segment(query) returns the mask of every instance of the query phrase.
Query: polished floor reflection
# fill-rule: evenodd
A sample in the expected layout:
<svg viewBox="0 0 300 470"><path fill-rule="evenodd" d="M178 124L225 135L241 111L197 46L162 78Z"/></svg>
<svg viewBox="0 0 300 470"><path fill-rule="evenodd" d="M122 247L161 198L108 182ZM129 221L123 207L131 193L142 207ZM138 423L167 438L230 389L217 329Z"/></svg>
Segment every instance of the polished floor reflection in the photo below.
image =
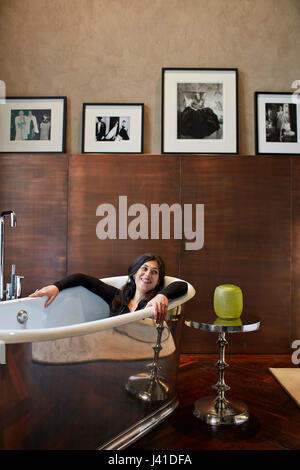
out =
<svg viewBox="0 0 300 470"><path fill-rule="evenodd" d="M232 387L227 396L241 400L247 403L250 415L248 422L240 426L213 427L202 422L193 415L195 401L200 397L204 397L212 393L211 385L216 381L215 355L205 355L189 356L183 355L181 359L178 380L178 393L180 404L173 414L163 423L130 447L131 450L155 449L176 450L287 450L300 450L300 409L274 378L268 369L270 367L296 367L291 362L291 355L243 355L228 355L229 366L226 371L226 382Z"/></svg>
<svg viewBox="0 0 300 470"><path fill-rule="evenodd" d="M180 321L176 318L164 323L160 337L159 358L155 362L156 378L163 381L167 388L167 394L144 402L125 388L129 379L140 373L153 373L154 347L157 340L157 326L154 320L148 318L101 332L80 337L34 343L12 344L7 345L7 363L0 368L0 450L65 450L91 450L101 448L120 449L132 442L138 437L171 414L178 405L176 393L176 382L179 360L179 354L177 346Z"/></svg>
<svg viewBox="0 0 300 470"><path fill-rule="evenodd" d="M110 360L71 364L44 364L32 361L30 344L10 345L7 349L7 360L10 366L0 366L0 449L94 449L106 440L117 435L124 426L129 426L159 410L160 405L137 400L126 392L124 385L129 376L143 370L149 362L149 358L136 361L114 361L113 370ZM180 450L212 450L216 449L267 450L300 449L300 409L269 372L268 367L294 367L288 355L261 356L251 355L228 355L229 366L226 371L226 381L231 388L227 396L246 402L249 412L249 420L241 426L212 427L202 422L193 415L195 401L212 393L212 386L218 377L215 365L217 354L194 356L181 356L177 390L179 405L166 419L137 441L130 445L129 450ZM172 354L161 359L161 375L169 377L176 376L176 358Z"/></svg>

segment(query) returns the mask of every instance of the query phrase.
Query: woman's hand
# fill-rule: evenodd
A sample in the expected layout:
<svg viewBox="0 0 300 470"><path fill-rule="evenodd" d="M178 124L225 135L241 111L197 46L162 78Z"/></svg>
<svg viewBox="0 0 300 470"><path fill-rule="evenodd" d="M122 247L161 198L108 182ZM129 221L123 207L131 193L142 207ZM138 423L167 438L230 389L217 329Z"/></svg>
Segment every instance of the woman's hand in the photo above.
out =
<svg viewBox="0 0 300 470"><path fill-rule="evenodd" d="M28 297L41 297L46 296L49 298L48 299L45 303L45 307L48 307L53 301L56 297L59 292L59 289L54 285L49 285L37 290Z"/></svg>
<svg viewBox="0 0 300 470"><path fill-rule="evenodd" d="M148 302L145 308L150 307L154 307L154 316L156 320L157 325L158 324L163 322L167 313L168 307L168 299L165 295L161 294L157 294L155 297Z"/></svg>

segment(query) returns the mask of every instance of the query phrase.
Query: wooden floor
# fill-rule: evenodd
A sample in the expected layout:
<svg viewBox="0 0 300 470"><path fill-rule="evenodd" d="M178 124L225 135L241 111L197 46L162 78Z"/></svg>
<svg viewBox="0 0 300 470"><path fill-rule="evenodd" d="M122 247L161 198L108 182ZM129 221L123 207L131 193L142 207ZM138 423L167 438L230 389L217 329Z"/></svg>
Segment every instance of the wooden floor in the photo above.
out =
<svg viewBox="0 0 300 470"><path fill-rule="evenodd" d="M291 362L291 356L285 355L270 356L266 355L260 356L247 355L243 356L227 355L226 360L229 366L225 371L225 381L232 389L225 393L227 398L235 398L243 401L247 404L250 415L248 422L239 426L225 426L214 428L200 421L193 415L194 403L198 398L216 394L210 387L217 382L216 355L187 356L183 355L181 359L178 381L178 392L180 404L176 411L164 422L131 446L129 450L261 450L300 450L300 409L279 384L269 371L268 367L296 367Z"/></svg>

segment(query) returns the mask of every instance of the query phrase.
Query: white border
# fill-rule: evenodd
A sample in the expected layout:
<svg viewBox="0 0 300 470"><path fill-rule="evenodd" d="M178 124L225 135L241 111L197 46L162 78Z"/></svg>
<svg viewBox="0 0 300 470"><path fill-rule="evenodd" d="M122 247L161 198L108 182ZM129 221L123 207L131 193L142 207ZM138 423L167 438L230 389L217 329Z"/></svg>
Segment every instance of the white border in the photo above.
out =
<svg viewBox="0 0 300 470"><path fill-rule="evenodd" d="M32 98L25 98L6 98L6 103L0 103L0 152L16 152L20 153L51 152L63 152L64 128L64 105L65 101L64 98ZM11 123L11 110L18 109L32 110L37 109L47 109L47 108L51 109L51 140L32 140L10 141Z"/></svg>
<svg viewBox="0 0 300 470"><path fill-rule="evenodd" d="M164 115L163 131L164 135L162 152L167 153L173 152L180 153L237 153L237 105L236 86L237 70L171 70L165 69L163 74L164 84L164 95L163 99ZM222 83L223 87L223 107L224 111L223 124L223 139L177 139L177 83L201 83Z"/></svg>
<svg viewBox="0 0 300 470"><path fill-rule="evenodd" d="M143 121L143 108L142 104L90 104L86 103L85 105L84 136L83 135L84 141L83 153L142 153ZM114 141L109 142L105 141L96 141L95 134L95 125L97 116L115 116L117 115L130 117L130 140Z"/></svg>
<svg viewBox="0 0 300 470"><path fill-rule="evenodd" d="M265 104L270 103L284 103L293 104L293 94L263 93L259 92L256 96L257 102L257 153L278 154L300 154L300 107L296 102L297 110L296 116L297 122L297 135L298 141L293 143L285 142L266 142L265 109Z"/></svg>

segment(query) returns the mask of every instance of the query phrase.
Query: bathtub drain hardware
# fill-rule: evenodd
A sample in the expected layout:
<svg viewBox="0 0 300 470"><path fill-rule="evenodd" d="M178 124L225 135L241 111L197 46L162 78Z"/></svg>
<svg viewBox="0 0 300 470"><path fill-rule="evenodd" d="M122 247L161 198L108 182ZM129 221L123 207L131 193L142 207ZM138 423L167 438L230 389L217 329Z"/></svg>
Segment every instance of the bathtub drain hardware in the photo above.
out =
<svg viewBox="0 0 300 470"><path fill-rule="evenodd" d="M24 324L28 319L28 315L26 311L24 310L20 310L18 313L17 317L17 321L21 324Z"/></svg>

